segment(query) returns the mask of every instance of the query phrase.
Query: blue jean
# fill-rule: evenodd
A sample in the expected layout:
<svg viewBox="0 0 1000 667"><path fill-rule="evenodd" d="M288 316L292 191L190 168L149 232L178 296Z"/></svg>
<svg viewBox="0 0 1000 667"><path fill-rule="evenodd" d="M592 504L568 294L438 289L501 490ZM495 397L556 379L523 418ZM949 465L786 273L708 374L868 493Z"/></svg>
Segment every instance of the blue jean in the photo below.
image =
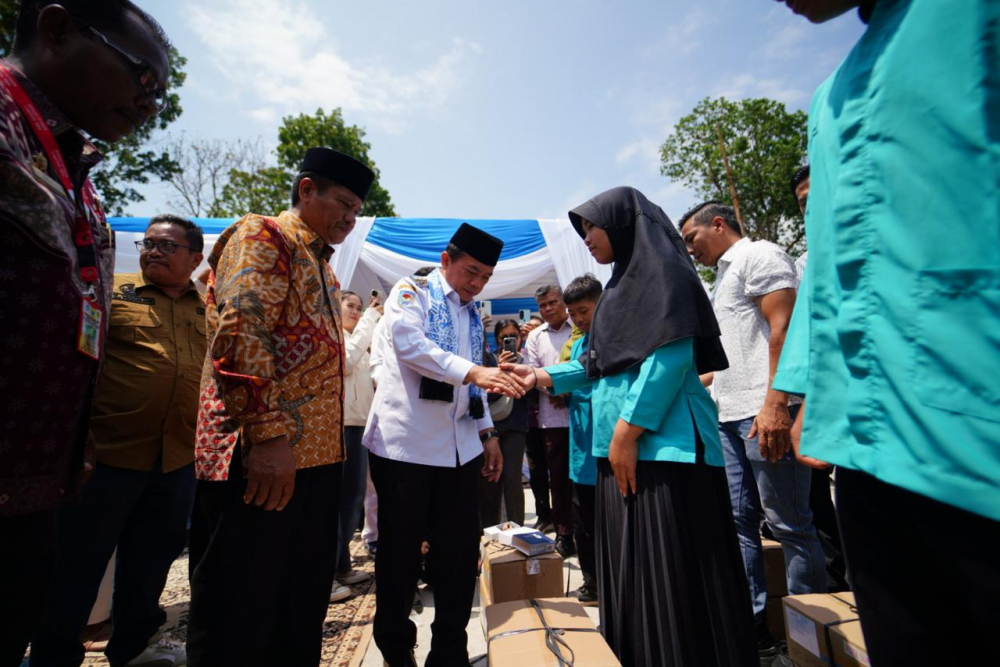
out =
<svg viewBox="0 0 1000 667"><path fill-rule="evenodd" d="M364 509L364 501L367 483L368 451L362 444L364 426L345 426L345 442L347 458L343 465L343 475L341 484L338 537L338 553L337 574L344 574L352 568L349 548L354 533L360 522Z"/></svg>
<svg viewBox="0 0 1000 667"><path fill-rule="evenodd" d="M140 471L98 464L92 478L84 487L80 504L62 507L57 514L57 535L59 560L41 622L31 645L31 664L49 667L77 667L85 656L79 637L86 624L109 560L117 545L112 617L114 630L105 653L112 666L124 665L143 651L167 617L159 602L171 565L184 549L196 485L193 463L165 474L158 460L151 471Z"/></svg>
<svg viewBox="0 0 1000 667"><path fill-rule="evenodd" d="M720 423L720 433L738 540L750 588L756 622L762 626L767 597L760 529L760 517L765 518L776 540L782 544L789 595L828 592L824 554L814 526L809 504L811 469L796 462L791 450L778 462L769 462L760 455L757 438L748 437L754 418ZM793 420L798 406L793 406L792 414Z"/></svg>

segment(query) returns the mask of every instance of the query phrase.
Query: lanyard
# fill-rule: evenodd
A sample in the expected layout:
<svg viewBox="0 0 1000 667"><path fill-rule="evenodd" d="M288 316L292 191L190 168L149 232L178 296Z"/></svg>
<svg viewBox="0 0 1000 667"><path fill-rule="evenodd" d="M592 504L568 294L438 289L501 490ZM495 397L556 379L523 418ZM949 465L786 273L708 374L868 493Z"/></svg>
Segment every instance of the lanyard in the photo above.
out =
<svg viewBox="0 0 1000 667"><path fill-rule="evenodd" d="M0 62L0 85L8 91L27 119L36 137L42 145L47 157L62 185L76 208L74 239L80 262L80 278L86 284L91 285L99 281L93 235L90 223L81 209L81 204L76 201L74 189L65 160L48 125L35 105L7 66ZM89 193L85 182L81 199L86 200Z"/></svg>

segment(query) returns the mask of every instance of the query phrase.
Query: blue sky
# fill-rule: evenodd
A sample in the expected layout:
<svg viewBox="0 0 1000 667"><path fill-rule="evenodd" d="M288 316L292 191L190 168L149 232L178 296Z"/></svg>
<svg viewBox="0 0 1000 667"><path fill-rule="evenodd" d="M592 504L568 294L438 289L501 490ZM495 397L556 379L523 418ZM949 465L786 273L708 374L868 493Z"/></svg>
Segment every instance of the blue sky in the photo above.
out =
<svg viewBox="0 0 1000 667"><path fill-rule="evenodd" d="M362 2L303 0L140 0L140 4L159 20L188 61L188 81L180 91L184 114L169 130L200 138L256 139L273 148L281 116L341 106L348 122L366 128L374 158L400 215L407 217L503 218L552 218L607 188L619 185L637 186L675 218L695 202L690 191L660 175L658 149L677 120L705 96L769 97L806 110L812 93L850 49L864 28L853 12L822 26L813 26L773 0L369 0ZM168 186L152 183L143 189L149 201L129 207L133 215L149 215L167 210Z"/></svg>

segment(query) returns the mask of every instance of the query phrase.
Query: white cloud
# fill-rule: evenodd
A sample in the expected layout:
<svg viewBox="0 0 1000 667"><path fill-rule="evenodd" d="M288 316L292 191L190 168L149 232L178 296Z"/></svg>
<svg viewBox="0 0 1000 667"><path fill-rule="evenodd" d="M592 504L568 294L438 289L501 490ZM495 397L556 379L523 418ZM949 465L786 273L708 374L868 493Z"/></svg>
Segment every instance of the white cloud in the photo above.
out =
<svg viewBox="0 0 1000 667"><path fill-rule="evenodd" d="M808 102L811 92L792 87L789 82L778 79L766 78L760 78L753 74L745 73L735 77L716 87L713 96L735 100L752 97L764 97L773 99L791 106L797 106Z"/></svg>
<svg viewBox="0 0 1000 667"><path fill-rule="evenodd" d="M405 73L377 62L352 63L338 53L336 42L303 0L224 0L210 4L190 1L184 5L185 20L204 44L214 65L250 105L252 118L270 120L282 114L336 107L362 114L370 123L397 130L411 117L421 112L440 108L458 88L461 81L468 73L470 59L480 50L478 46L456 39L434 61Z"/></svg>
<svg viewBox="0 0 1000 667"><path fill-rule="evenodd" d="M662 140L647 136L638 139L623 147L615 157L617 164L624 164L636 160L644 170L654 173L659 171L661 161L660 148Z"/></svg>

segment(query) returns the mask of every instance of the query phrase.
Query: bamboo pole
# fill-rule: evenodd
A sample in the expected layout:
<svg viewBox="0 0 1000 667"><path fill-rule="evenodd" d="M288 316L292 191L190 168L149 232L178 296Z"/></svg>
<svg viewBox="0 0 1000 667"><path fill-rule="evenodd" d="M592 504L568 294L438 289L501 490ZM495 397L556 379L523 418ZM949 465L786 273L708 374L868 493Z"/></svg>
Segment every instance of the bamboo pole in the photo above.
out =
<svg viewBox="0 0 1000 667"><path fill-rule="evenodd" d="M731 196L733 201L735 214L743 237L747 236L741 213L733 176L729 161L721 126L717 122L715 125L717 132L722 153L723 160L727 175L727 180Z"/></svg>

